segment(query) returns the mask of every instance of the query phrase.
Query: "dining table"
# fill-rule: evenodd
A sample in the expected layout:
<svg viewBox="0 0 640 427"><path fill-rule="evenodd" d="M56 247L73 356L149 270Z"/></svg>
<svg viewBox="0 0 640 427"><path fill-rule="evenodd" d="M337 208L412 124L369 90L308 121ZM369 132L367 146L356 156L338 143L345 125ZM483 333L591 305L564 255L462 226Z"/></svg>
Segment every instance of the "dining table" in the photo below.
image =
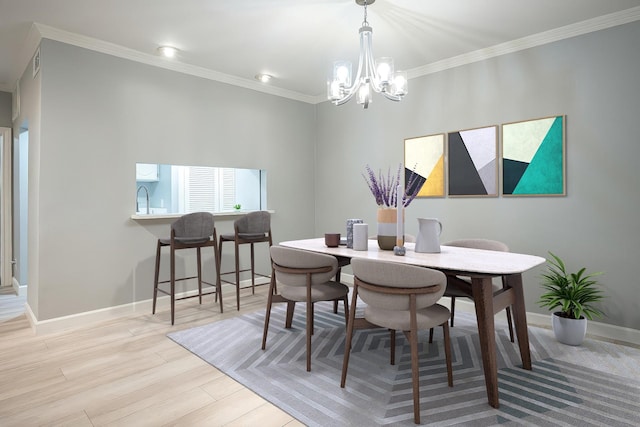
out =
<svg viewBox="0 0 640 427"><path fill-rule="evenodd" d="M439 270L448 275L467 277L471 283L471 294L475 309L486 389L489 405L495 408L499 407L496 342L494 316L507 307L512 307L515 329L523 369L532 370L523 286L522 273L544 263L546 259L538 256L511 252L496 251L441 245L440 252L432 253L415 252L415 244L406 242L404 255L395 255L393 250L380 250L376 240L368 240L367 250L355 250L344 246L326 247L324 237L280 242L282 246L332 255L336 257L342 266L346 266L354 258L364 258L420 266ZM506 287L494 293L492 278L505 276Z"/></svg>

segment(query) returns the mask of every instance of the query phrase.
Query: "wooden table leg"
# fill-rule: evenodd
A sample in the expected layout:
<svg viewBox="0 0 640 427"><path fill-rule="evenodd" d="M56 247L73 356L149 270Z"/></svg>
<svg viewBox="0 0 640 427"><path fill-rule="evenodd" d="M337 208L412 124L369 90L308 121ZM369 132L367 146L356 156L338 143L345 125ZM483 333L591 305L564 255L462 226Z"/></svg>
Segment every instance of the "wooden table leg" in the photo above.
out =
<svg viewBox="0 0 640 427"><path fill-rule="evenodd" d="M474 277L472 280L472 294L475 305L479 336L486 387L489 405L495 408L499 408L499 398L498 389L496 348L494 318L492 280L488 277Z"/></svg>
<svg viewBox="0 0 640 427"><path fill-rule="evenodd" d="M515 323L517 340L518 342L523 368L529 370L533 369L532 368L526 316L522 278L522 274L514 274L506 276L507 286L513 289L514 293L513 314Z"/></svg>

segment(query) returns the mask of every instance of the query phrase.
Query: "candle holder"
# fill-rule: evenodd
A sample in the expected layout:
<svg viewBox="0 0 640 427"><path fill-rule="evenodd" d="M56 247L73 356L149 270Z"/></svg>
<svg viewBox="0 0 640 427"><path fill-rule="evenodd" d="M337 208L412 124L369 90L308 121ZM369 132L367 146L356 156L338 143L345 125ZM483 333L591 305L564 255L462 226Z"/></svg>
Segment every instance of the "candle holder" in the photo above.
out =
<svg viewBox="0 0 640 427"><path fill-rule="evenodd" d="M348 248L352 249L353 247L353 228L354 224L359 224L363 223L363 219L347 219L346 223L347 227L346 246Z"/></svg>

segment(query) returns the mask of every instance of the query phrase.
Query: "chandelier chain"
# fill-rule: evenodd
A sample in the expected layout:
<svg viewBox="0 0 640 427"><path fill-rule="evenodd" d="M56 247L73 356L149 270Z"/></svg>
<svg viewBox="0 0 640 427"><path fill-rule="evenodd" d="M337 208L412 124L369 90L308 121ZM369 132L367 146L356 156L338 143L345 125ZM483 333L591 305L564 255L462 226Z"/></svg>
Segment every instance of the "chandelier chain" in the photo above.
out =
<svg viewBox="0 0 640 427"><path fill-rule="evenodd" d="M368 26L369 25L367 19L367 0L364 0L363 7L364 5L364 20L362 25L364 26Z"/></svg>

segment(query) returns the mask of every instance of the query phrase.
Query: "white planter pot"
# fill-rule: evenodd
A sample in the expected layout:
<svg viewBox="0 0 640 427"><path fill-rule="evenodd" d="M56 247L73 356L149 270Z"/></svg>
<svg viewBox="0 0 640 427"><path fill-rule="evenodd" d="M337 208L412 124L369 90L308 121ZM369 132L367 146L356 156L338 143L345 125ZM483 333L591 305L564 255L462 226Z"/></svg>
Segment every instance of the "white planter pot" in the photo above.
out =
<svg viewBox="0 0 640 427"><path fill-rule="evenodd" d="M587 328L587 318L576 319L572 319L559 316L557 312L552 314L552 326L556 339L560 342L568 345L577 346L581 345L585 337Z"/></svg>

